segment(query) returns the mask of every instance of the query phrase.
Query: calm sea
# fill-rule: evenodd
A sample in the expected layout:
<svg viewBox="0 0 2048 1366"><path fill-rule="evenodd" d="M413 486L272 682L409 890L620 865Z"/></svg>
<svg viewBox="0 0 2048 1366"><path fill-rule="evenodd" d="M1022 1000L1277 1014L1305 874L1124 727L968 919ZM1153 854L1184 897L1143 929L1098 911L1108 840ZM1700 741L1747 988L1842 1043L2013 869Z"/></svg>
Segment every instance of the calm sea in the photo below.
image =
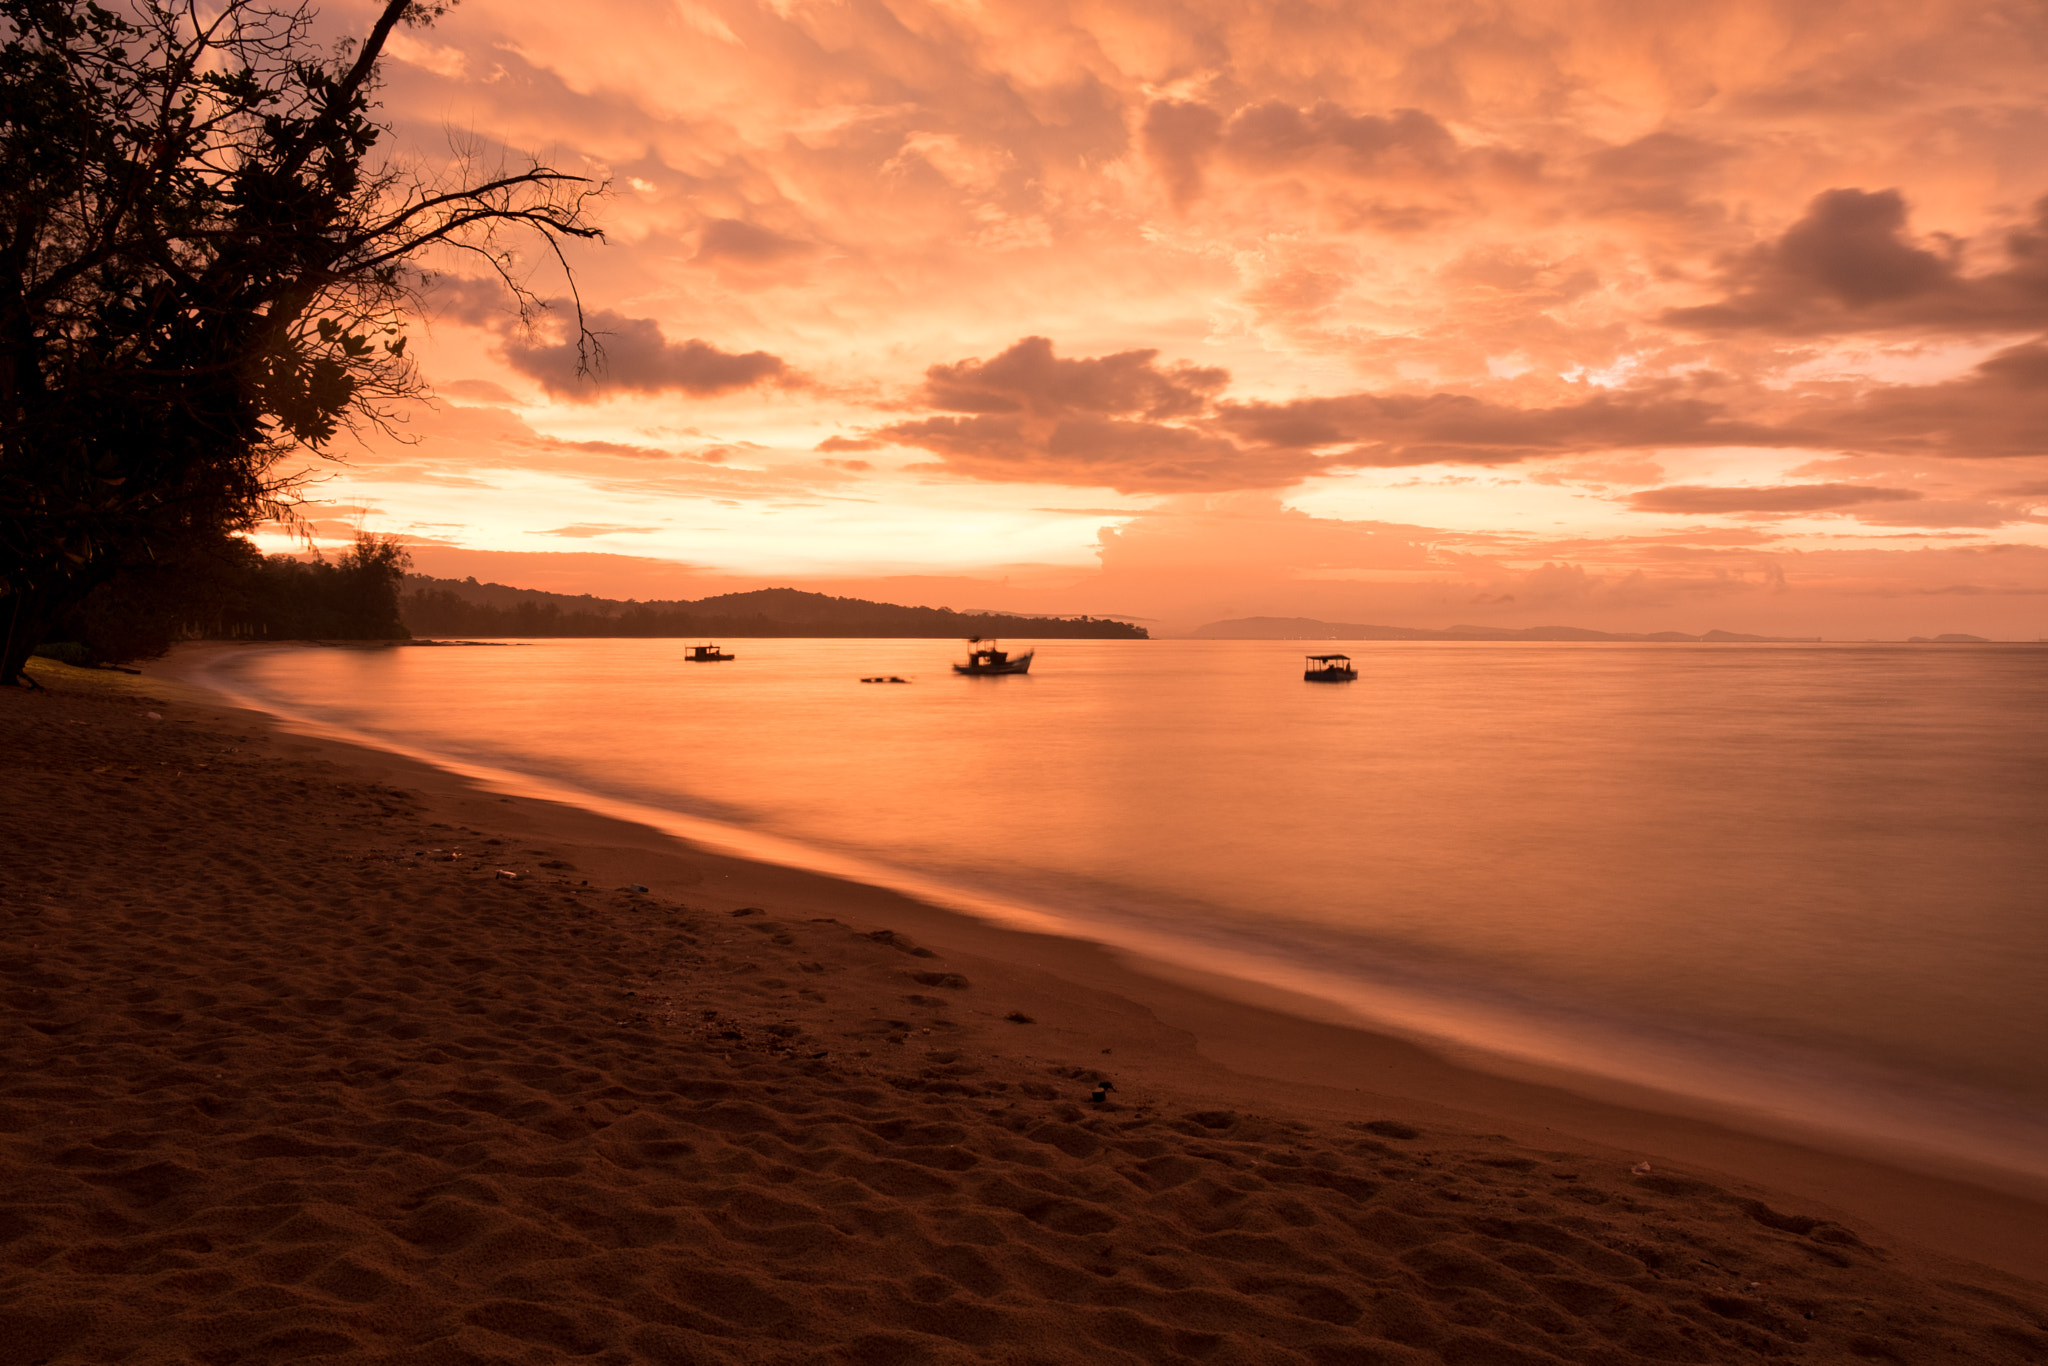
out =
<svg viewBox="0 0 2048 1366"><path fill-rule="evenodd" d="M1030 676L961 679L947 667L966 647L945 641L732 641L733 663L684 664L684 641L577 640L470 649L253 650L217 667L215 682L284 717L493 774L502 783L636 814L735 849L836 870L1313 995L1413 1037L1743 1106L1777 1118L2048 1175L2048 649L2028 647L1748 646L1409 643L1348 645L1360 670L1353 685L1305 685L1300 646L1284 642L1042 642Z"/></svg>

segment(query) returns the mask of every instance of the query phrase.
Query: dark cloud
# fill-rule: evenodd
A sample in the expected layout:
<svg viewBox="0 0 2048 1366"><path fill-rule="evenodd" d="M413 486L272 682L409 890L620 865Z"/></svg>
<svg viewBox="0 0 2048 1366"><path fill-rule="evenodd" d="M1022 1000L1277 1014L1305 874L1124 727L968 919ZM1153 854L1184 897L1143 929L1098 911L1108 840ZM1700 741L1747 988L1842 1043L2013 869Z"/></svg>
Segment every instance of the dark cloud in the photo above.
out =
<svg viewBox="0 0 2048 1366"><path fill-rule="evenodd" d="M1659 132L1597 152L1586 163L1587 185L1595 202L1602 210L1667 215L1700 215L1719 212L1696 199L1692 188L1714 172L1735 154L1730 148L1673 132Z"/></svg>
<svg viewBox="0 0 2048 1366"><path fill-rule="evenodd" d="M1776 246L1774 264L1784 278L1853 309L1890 302L1953 287L1957 281L1953 259L1905 243L1906 205L1895 189L1873 194L1851 189L1825 191L1814 200L1806 217L1787 230Z"/></svg>
<svg viewBox="0 0 2048 1366"><path fill-rule="evenodd" d="M1226 113L1203 103L1163 99L1150 104L1141 131L1141 145L1155 173L1163 180L1176 207L1184 207L1202 194L1211 165L1218 162L1245 176L1266 176L1307 171L1338 183L1363 181L1432 182L1455 179L1477 168L1495 168L1526 178L1536 168L1533 158L1502 150L1466 148L1433 114L1407 107L1384 115L1354 113L1327 99L1302 107L1278 98L1267 98ZM1387 226L1401 226L1420 212L1413 207L1399 212L1380 206Z"/></svg>
<svg viewBox="0 0 2048 1366"><path fill-rule="evenodd" d="M1923 495L1913 490L1839 483L1738 487L1675 485L1633 494L1628 501L1633 510L1652 513L1707 514L1747 513L1790 514L1835 510L1873 503L1919 500Z"/></svg>
<svg viewBox="0 0 2048 1366"><path fill-rule="evenodd" d="M1041 423L1004 415L957 418L943 417L898 424L885 430L895 440L931 451L943 457L938 469L982 479L1107 487L1126 494L1281 487L1315 474L1325 463L1305 450L1248 451L1227 439L1184 426L1096 417L1076 417Z"/></svg>
<svg viewBox="0 0 2048 1366"><path fill-rule="evenodd" d="M1141 132L1141 144L1156 173L1164 180L1176 207L1183 207L1199 195L1203 186L1203 164L1220 140L1223 119L1216 111L1197 103L1161 99L1150 104Z"/></svg>
<svg viewBox="0 0 2048 1366"><path fill-rule="evenodd" d="M1056 358L1049 338L1028 336L989 361L971 360L928 369L924 397L931 408L961 413L1018 413L1047 419L1074 414L1137 415L1155 419L1188 416L1204 410L1213 394L1229 382L1227 370L1181 364L1164 369L1155 366L1157 350L1143 349L1078 360Z"/></svg>
<svg viewBox="0 0 2048 1366"><path fill-rule="evenodd" d="M1242 168L1258 171L1283 169L1324 155L1352 174L1384 173L1395 168L1442 174L1453 170L1460 159L1461 147L1449 131L1434 117L1417 109L1399 109L1389 116L1355 115L1326 100L1304 110L1274 98L1238 110L1223 128L1219 143L1225 155Z"/></svg>
<svg viewBox="0 0 2048 1366"><path fill-rule="evenodd" d="M702 263L723 262L752 267L771 265L811 253L814 249L808 244L741 220L720 218L710 220L702 230L694 260Z"/></svg>
<svg viewBox="0 0 2048 1366"><path fill-rule="evenodd" d="M1596 180L1640 184L1658 184L1693 178L1717 167L1735 153L1729 147L1662 130L1627 143L1606 148L1588 158L1588 167Z"/></svg>
<svg viewBox="0 0 2048 1366"><path fill-rule="evenodd" d="M1968 330L2030 330L2048 326L2048 198L2037 205L2037 223L2006 236L2007 270L1967 277L1959 272L1957 243L1940 238L1937 250L1908 239L1906 202L1897 190L1870 192L1849 188L1827 190L1810 202L1806 214L1774 242L1764 244L1733 264L1725 275L1728 296L1714 304L1667 311L1665 322L1704 332L1756 330L1792 335L1901 328Z"/></svg>
<svg viewBox="0 0 2048 1366"><path fill-rule="evenodd" d="M1239 438L1261 446L1304 448L1349 444L1350 450L1330 456L1330 464L1348 467L1394 467L1440 463L1498 465L1551 455L1623 448L1727 446L1783 447L1805 444L1810 435L1729 417L1722 405L1703 399L1656 393L1600 393L1575 403L1543 408L1519 408L1460 394L1442 392L1416 395L1359 394L1271 403L1224 404L1217 424Z"/></svg>
<svg viewBox="0 0 2048 1366"><path fill-rule="evenodd" d="M2020 458L2048 454L2048 344L2030 343L2004 350L1957 379L1929 385L1897 385L1880 387L1849 403L1812 407L1797 420L1826 434L1816 445L1877 453L1972 458Z"/></svg>
<svg viewBox="0 0 2048 1366"><path fill-rule="evenodd" d="M729 392L789 376L789 369L779 357L762 351L732 354L702 340L668 341L654 318L632 318L608 309L586 313L584 324L598 338L599 350L590 373L578 376L578 350L568 332L576 313L572 300L545 300L540 316L523 320L510 290L498 279L445 276L434 280L427 296L427 315L491 330L500 337L502 358L514 369L538 381L552 395L588 401L619 390L646 393L679 392L700 396Z"/></svg>
<svg viewBox="0 0 2048 1366"><path fill-rule="evenodd" d="M1044 337L1027 337L988 361L970 360L928 369L922 397L929 408L956 414L894 424L875 435L940 454L943 469L985 479L1104 486L1125 492L1272 487L1296 481L1314 471L1320 462L1306 452L1248 452L1226 437L1195 425L1229 377L1225 370L1182 364L1161 368L1154 349L1135 350L1099 357L1063 360Z"/></svg>
<svg viewBox="0 0 2048 1366"><path fill-rule="evenodd" d="M760 350L736 355L699 339L671 343L653 318L630 318L609 309L586 314L586 325L597 337L600 349L589 374L578 376L578 351L572 340L545 342L513 333L504 337L502 354L511 367L539 381L553 395L591 401L613 391L648 393L678 392L704 396L747 388L788 374L788 368L780 358Z"/></svg>
<svg viewBox="0 0 2048 1366"><path fill-rule="evenodd" d="M425 294L425 313L432 320L447 320L479 327L501 327L517 322L518 305L510 290L496 277L469 277L443 275L434 277Z"/></svg>
<svg viewBox="0 0 2048 1366"><path fill-rule="evenodd" d="M1447 464L1492 466L1563 454L1662 447L1749 446L1789 447L1813 444L1815 433L1732 418L1722 404L1676 389L1594 393L1573 403L1525 409L1457 393L1344 395L1277 402L1218 402L1229 373L1212 367L1160 366L1152 349L1072 360L1056 357L1048 339L1032 336L993 358L930 367L922 393L926 406L946 414L892 424L869 435L938 453L944 469L978 478L1095 485L1136 492L1273 488L1336 469Z"/></svg>

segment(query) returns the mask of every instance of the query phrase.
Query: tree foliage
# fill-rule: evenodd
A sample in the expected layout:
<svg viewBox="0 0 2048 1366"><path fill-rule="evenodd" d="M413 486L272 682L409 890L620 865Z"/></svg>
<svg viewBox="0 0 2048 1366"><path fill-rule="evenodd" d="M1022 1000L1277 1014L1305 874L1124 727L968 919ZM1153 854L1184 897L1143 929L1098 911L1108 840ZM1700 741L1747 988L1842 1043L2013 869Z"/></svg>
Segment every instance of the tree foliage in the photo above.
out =
<svg viewBox="0 0 2048 1366"><path fill-rule="evenodd" d="M39 653L77 664L115 663L158 656L180 639L291 640L393 640L409 638L399 604L410 556L396 541L363 535L338 559L265 556L243 538L222 534L214 543L183 547L179 554L127 566L57 616Z"/></svg>
<svg viewBox="0 0 2048 1366"><path fill-rule="evenodd" d="M483 171L464 158L442 175L373 155L385 130L374 119L377 59L397 25L427 23L446 7L386 0L367 36L329 52L316 49L308 4L181 0L0 0L0 631L0 680L13 681L28 653L64 613L121 570L180 555L269 517L289 517L307 478L288 458L307 450L327 457L344 428L379 421L420 388L402 325L433 252L475 252L530 306L505 231L530 228L558 257L561 238L596 238L587 203L602 187L543 166Z"/></svg>

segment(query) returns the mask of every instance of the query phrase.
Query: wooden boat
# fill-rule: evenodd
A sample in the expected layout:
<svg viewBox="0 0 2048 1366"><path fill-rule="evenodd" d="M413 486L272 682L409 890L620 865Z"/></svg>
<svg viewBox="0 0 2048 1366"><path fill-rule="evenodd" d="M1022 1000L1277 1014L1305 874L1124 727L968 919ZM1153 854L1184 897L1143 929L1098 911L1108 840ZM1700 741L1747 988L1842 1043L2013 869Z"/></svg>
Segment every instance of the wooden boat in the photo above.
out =
<svg viewBox="0 0 2048 1366"><path fill-rule="evenodd" d="M1307 667L1304 674L1305 681L1316 682L1353 682L1357 676L1348 656L1343 654L1307 655Z"/></svg>
<svg viewBox="0 0 2048 1366"><path fill-rule="evenodd" d="M691 646L684 662L716 662L733 660L736 655L721 652L718 646L713 644Z"/></svg>
<svg viewBox="0 0 2048 1366"><path fill-rule="evenodd" d="M1013 658L992 640L984 643L978 638L971 638L969 644L976 646L965 664L955 663L952 667L957 674L979 676L1027 673L1035 653L1035 649Z"/></svg>

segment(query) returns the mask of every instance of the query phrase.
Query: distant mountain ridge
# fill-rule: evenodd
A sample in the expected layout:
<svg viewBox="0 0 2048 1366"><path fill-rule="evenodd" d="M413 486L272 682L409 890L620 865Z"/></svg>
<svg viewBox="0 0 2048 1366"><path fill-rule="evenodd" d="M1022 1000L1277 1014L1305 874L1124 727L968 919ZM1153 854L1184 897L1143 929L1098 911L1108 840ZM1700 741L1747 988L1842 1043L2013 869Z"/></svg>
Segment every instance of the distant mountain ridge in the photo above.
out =
<svg viewBox="0 0 2048 1366"><path fill-rule="evenodd" d="M1713 630L1698 635L1674 631L1647 633L1620 633L1562 626L1511 628L1459 625L1443 629L1433 629L1326 622L1305 618L1254 617L1209 623L1188 634L1195 639L1272 639L1390 641L1575 641L1707 643L1817 643L1820 637L1774 637Z"/></svg>
<svg viewBox="0 0 2048 1366"><path fill-rule="evenodd" d="M399 606L405 625L416 636L727 638L805 637L832 638L1005 636L1028 639L1065 638L1145 639L1149 633L1130 622L1090 617L1058 618L894 605L784 588L715 595L701 600L625 601L510 587L500 584L408 574Z"/></svg>

